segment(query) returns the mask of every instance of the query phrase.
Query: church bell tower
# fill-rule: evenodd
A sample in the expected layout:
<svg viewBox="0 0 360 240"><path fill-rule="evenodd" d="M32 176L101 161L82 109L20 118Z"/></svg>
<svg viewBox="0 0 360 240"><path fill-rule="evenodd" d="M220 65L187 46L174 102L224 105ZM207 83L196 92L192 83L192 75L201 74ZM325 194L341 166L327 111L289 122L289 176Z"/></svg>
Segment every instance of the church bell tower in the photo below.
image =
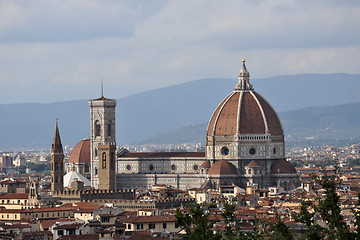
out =
<svg viewBox="0 0 360 240"><path fill-rule="evenodd" d="M58 122L56 122L56 125L54 137L51 152L51 192L60 191L64 190L63 189L63 183L64 169L63 165L64 157L62 145L59 132L58 126Z"/></svg>
<svg viewBox="0 0 360 240"><path fill-rule="evenodd" d="M114 144L108 143L104 145L99 144L98 146L99 158L99 189L108 190L115 190L115 159L116 145Z"/></svg>
<svg viewBox="0 0 360 240"><path fill-rule="evenodd" d="M100 153L99 146L109 144L116 147L115 124L115 116L116 100L106 98L103 96L97 99L89 100L90 114L90 129L91 165L91 186L97 189L99 188L99 180L100 170L99 161L104 153L103 149ZM114 159L115 157L115 149L114 152ZM107 156L109 159L109 152ZM115 176L113 182L115 183ZM115 164L115 158L114 160L114 166Z"/></svg>

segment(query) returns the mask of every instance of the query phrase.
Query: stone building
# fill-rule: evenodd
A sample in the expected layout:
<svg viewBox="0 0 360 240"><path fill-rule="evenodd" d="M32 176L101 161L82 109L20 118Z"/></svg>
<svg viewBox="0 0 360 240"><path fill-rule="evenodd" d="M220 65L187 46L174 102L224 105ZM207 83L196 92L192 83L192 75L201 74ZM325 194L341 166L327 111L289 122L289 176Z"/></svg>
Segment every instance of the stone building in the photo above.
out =
<svg viewBox="0 0 360 240"><path fill-rule="evenodd" d="M51 196L54 198L50 201L55 201L59 200L64 203L70 203L82 201L107 200L114 200L125 199L130 200L135 198L135 192L132 190L115 190L115 155L116 145L108 143L103 145L99 144L99 153L101 161L100 172L100 183L99 185L102 190L90 188L91 182L79 173L75 171L71 171L64 175L64 157L60 135L57 121L51 153ZM38 184L32 181L30 188L30 202L37 204L39 199L38 190ZM89 147L79 147L79 151L75 152L75 157L84 156L89 153ZM85 163L83 159L79 161L74 161L79 170L80 164ZM87 140L84 140L76 146L80 146L82 142L86 145ZM70 166L74 166L74 164L70 162Z"/></svg>
<svg viewBox="0 0 360 240"><path fill-rule="evenodd" d="M218 188L222 186L231 186L245 188L253 185L263 189L273 186L282 186L286 190L293 189L299 185L299 180L295 168L285 158L285 146L283 129L280 121L276 113L269 103L258 93L254 89L250 81L250 76L244 61L234 90L218 105L209 121L206 138L206 152L138 152L118 151L116 161L115 180L108 171L99 171L100 151L106 143L115 146L115 113L116 101L102 97L89 101L90 111L91 181L92 187L99 188L99 179L103 179L109 187L115 181L117 189L125 189L148 188L155 184L166 184L182 189L195 188Z"/></svg>
<svg viewBox="0 0 360 240"><path fill-rule="evenodd" d="M59 132L58 126L58 122L56 122L56 125L54 137L51 152L51 191L59 191L63 190L63 184L64 168L63 166L64 162L64 158L63 149Z"/></svg>

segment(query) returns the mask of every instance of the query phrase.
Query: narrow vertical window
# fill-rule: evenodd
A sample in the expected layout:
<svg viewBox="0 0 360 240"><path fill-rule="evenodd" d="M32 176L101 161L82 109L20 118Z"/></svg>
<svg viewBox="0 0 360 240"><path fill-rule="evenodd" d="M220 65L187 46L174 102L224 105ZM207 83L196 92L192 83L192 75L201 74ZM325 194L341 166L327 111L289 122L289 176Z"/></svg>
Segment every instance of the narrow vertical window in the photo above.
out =
<svg viewBox="0 0 360 240"><path fill-rule="evenodd" d="M106 152L102 153L102 167L103 169L106 168L106 153L104 153Z"/></svg>
<svg viewBox="0 0 360 240"><path fill-rule="evenodd" d="M95 137L100 136L100 122L97 120L96 119L94 126L95 133Z"/></svg>
<svg viewBox="0 0 360 240"><path fill-rule="evenodd" d="M115 156L114 152L111 152L111 157L110 161L111 159L111 164L110 164L112 169L115 169Z"/></svg>
<svg viewBox="0 0 360 240"><path fill-rule="evenodd" d="M111 134L111 120L110 123L109 123L107 128L108 130L108 135L110 138Z"/></svg>

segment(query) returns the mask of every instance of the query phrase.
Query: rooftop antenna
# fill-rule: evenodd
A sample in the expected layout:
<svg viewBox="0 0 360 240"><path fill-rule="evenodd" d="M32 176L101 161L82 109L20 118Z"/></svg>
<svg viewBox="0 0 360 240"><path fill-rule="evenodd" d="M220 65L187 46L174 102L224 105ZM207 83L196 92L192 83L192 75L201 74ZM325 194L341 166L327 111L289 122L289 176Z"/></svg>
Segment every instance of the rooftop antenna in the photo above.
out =
<svg viewBox="0 0 360 240"><path fill-rule="evenodd" d="M103 93L103 79L101 79L101 96L103 97L104 96Z"/></svg>

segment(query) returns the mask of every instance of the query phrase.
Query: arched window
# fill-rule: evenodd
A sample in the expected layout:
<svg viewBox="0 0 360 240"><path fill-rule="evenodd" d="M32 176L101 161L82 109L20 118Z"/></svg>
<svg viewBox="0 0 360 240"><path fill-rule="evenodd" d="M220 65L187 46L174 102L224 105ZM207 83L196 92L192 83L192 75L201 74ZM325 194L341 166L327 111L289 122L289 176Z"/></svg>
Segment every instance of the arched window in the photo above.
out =
<svg viewBox="0 0 360 240"><path fill-rule="evenodd" d="M99 120L96 120L95 123L94 127L95 133L95 137L100 136L100 124Z"/></svg>
<svg viewBox="0 0 360 240"><path fill-rule="evenodd" d="M112 135L112 129L111 125L112 127L112 123L111 120L107 126L107 135L110 136Z"/></svg>
<svg viewBox="0 0 360 240"><path fill-rule="evenodd" d="M104 151L102 154L102 167L103 169L106 168L106 154Z"/></svg>
<svg viewBox="0 0 360 240"><path fill-rule="evenodd" d="M248 172L248 174L251 174L251 169L249 169Z"/></svg>

